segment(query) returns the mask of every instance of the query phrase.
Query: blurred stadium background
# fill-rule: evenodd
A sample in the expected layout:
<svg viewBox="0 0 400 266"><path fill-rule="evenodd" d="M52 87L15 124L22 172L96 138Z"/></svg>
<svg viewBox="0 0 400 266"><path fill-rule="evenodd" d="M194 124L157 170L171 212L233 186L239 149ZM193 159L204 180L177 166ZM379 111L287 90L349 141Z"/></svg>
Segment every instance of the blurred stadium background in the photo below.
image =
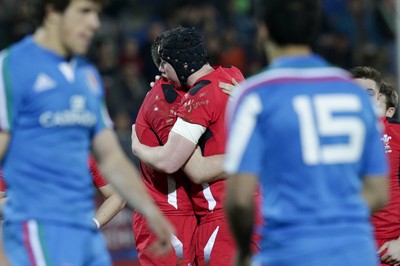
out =
<svg viewBox="0 0 400 266"><path fill-rule="evenodd" d="M178 25L199 27L206 37L211 65L235 65L247 76L256 73L267 63L260 42L263 36L257 36L255 21L251 18L252 10L251 0L204 0L200 1L186 0L111 0L101 16L102 25L90 50L89 57L97 66L103 78L106 89L106 97L109 110L122 145L131 159L137 163L130 151L130 128L135 119L141 103L149 88L149 84L158 72L151 59L150 50L151 43L157 35L166 29L172 28ZM323 0L324 15L319 33L313 44L314 50L333 64L347 69L359 65L367 65L375 67L383 73L385 78L397 86L396 47L396 0ZM0 0L0 48L4 48L33 31L34 26L29 17L31 7L34 0ZM103 229L110 250L116 265L136 265L137 255L135 251L131 227L131 210L125 209ZM102 200L97 198L98 204Z"/></svg>

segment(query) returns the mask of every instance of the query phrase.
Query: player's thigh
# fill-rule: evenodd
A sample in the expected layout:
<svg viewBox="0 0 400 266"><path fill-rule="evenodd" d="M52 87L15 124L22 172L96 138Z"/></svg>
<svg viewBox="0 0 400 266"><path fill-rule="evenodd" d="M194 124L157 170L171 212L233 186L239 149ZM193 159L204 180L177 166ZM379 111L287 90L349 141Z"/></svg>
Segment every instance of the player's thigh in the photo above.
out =
<svg viewBox="0 0 400 266"><path fill-rule="evenodd" d="M91 239L96 232L90 229L61 224L51 223L40 223L34 220L30 220L22 223L4 223L4 244L7 256L11 265L25 266L32 265L71 265L82 266L91 265L86 263L87 256L92 252L91 245ZM112 264L95 264L107 266Z"/></svg>
<svg viewBox="0 0 400 266"><path fill-rule="evenodd" d="M229 228L227 221L224 219L219 219L199 225L197 236L196 259L198 265L233 265L234 260L236 253L236 248L235 243Z"/></svg>
<svg viewBox="0 0 400 266"><path fill-rule="evenodd" d="M136 246L140 263L142 266L147 265L188 265L189 263L194 266L195 252L194 237L197 224L197 219L193 216L166 216L167 218L175 228L176 235L172 236L171 241L173 248L168 255L161 257L155 257L149 250L149 248L156 239L155 237L147 226L146 220L140 215L135 214L133 221L133 229Z"/></svg>

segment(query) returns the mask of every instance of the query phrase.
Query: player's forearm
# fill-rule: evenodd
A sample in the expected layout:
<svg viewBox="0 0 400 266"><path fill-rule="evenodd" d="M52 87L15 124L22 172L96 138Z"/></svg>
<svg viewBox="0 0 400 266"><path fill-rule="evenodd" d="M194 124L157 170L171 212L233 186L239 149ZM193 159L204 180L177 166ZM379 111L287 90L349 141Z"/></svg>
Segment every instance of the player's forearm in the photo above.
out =
<svg viewBox="0 0 400 266"><path fill-rule="evenodd" d="M190 179L193 182L197 184L216 181L222 179L226 177L226 175L223 169L223 165L224 155L216 155L204 157L201 154L197 149L195 152L184 166L183 169L185 173Z"/></svg>
<svg viewBox="0 0 400 266"><path fill-rule="evenodd" d="M145 216L155 216L157 217L161 216L159 211L152 199L145 188L136 169L125 155L120 147L115 134L112 130L107 129L97 135L93 142L93 150L97 160L101 174L106 178L113 187L122 197L126 201L128 206L139 211Z"/></svg>
<svg viewBox="0 0 400 266"><path fill-rule="evenodd" d="M147 146L140 143L136 143L135 145L132 145L132 150L135 155L144 163L156 170L161 172L172 173L176 171L180 167L175 167L176 169L175 171L171 172L175 168L171 166L172 162L171 162L166 150L165 150L164 146L152 147Z"/></svg>
<svg viewBox="0 0 400 266"><path fill-rule="evenodd" d="M144 145L133 135L132 142L132 151L140 160L154 169L158 170L158 171L170 174L174 173L182 167L190 157L195 149L196 144L188 140L173 132L171 132L168 139L167 143L163 146L155 147L151 147Z"/></svg>
<svg viewBox="0 0 400 266"><path fill-rule="evenodd" d="M128 206L138 211L145 216L151 216L153 212L157 212L158 210L152 198L150 197L139 176L139 174L125 156L119 155L121 156L114 156L106 162L100 164L101 172L104 176L121 196L126 200Z"/></svg>
<svg viewBox="0 0 400 266"><path fill-rule="evenodd" d="M250 247L254 221L254 206L252 205L247 206L239 205L236 201L227 199L226 208L227 215L232 232L236 242L240 256L245 257L251 254L251 250Z"/></svg>
<svg viewBox="0 0 400 266"><path fill-rule="evenodd" d="M119 195L115 194L113 195L112 195L104 201L98 209L95 216L96 219L99 223L100 227L104 226L106 224L113 218L118 214L118 212L124 208L126 203Z"/></svg>

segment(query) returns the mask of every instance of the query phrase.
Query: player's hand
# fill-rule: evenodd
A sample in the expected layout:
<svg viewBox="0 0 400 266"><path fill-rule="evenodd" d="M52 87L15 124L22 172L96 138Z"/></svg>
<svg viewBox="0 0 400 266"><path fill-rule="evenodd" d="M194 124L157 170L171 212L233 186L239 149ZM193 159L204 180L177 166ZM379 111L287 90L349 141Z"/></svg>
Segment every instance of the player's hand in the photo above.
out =
<svg viewBox="0 0 400 266"><path fill-rule="evenodd" d="M233 78L232 79L232 84L228 83L222 82L219 83L219 87L221 88L223 92L229 95L232 95L233 91L238 87L239 87L239 83Z"/></svg>
<svg viewBox="0 0 400 266"><path fill-rule="evenodd" d="M378 249L378 253L380 256L381 262L392 265L400 265L400 238L390 241L386 242Z"/></svg>
<svg viewBox="0 0 400 266"><path fill-rule="evenodd" d="M156 75L155 78L155 80L151 82L150 83L151 88L154 86L155 82L161 78L161 76L160 75Z"/></svg>
<svg viewBox="0 0 400 266"><path fill-rule="evenodd" d="M170 251L172 247L171 240L172 234L176 233L173 227L165 218L159 211L154 211L152 214L147 216L148 225L150 229L156 237L158 239L153 243L151 244L148 250L152 255L156 256L160 256L167 255Z"/></svg>
<svg viewBox="0 0 400 266"><path fill-rule="evenodd" d="M135 129L135 124L132 125L131 140L131 149L134 155L136 155L136 150L140 144L140 142L137 136Z"/></svg>

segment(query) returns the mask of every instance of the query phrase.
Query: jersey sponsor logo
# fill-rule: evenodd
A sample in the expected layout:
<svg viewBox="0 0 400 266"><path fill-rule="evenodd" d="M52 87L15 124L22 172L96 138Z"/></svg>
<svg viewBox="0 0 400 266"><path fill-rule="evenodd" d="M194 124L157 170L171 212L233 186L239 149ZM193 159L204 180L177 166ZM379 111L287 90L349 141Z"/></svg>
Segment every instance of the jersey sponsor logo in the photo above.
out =
<svg viewBox="0 0 400 266"><path fill-rule="evenodd" d="M384 145L385 153L391 153L392 151L390 144L390 139L391 141L392 137L386 134L385 133L381 139L383 141Z"/></svg>
<svg viewBox="0 0 400 266"><path fill-rule="evenodd" d="M44 73L40 73L37 77L35 82L33 88L35 92L41 92L53 89L57 86L57 83L47 75Z"/></svg>
<svg viewBox="0 0 400 266"><path fill-rule="evenodd" d="M42 113L39 117L39 122L42 126L47 128L51 127L62 126L76 126L76 125L89 127L94 126L97 120L95 114L85 108L86 100L86 96L77 95L73 95L70 99L70 109L65 110L57 112L49 111Z"/></svg>

